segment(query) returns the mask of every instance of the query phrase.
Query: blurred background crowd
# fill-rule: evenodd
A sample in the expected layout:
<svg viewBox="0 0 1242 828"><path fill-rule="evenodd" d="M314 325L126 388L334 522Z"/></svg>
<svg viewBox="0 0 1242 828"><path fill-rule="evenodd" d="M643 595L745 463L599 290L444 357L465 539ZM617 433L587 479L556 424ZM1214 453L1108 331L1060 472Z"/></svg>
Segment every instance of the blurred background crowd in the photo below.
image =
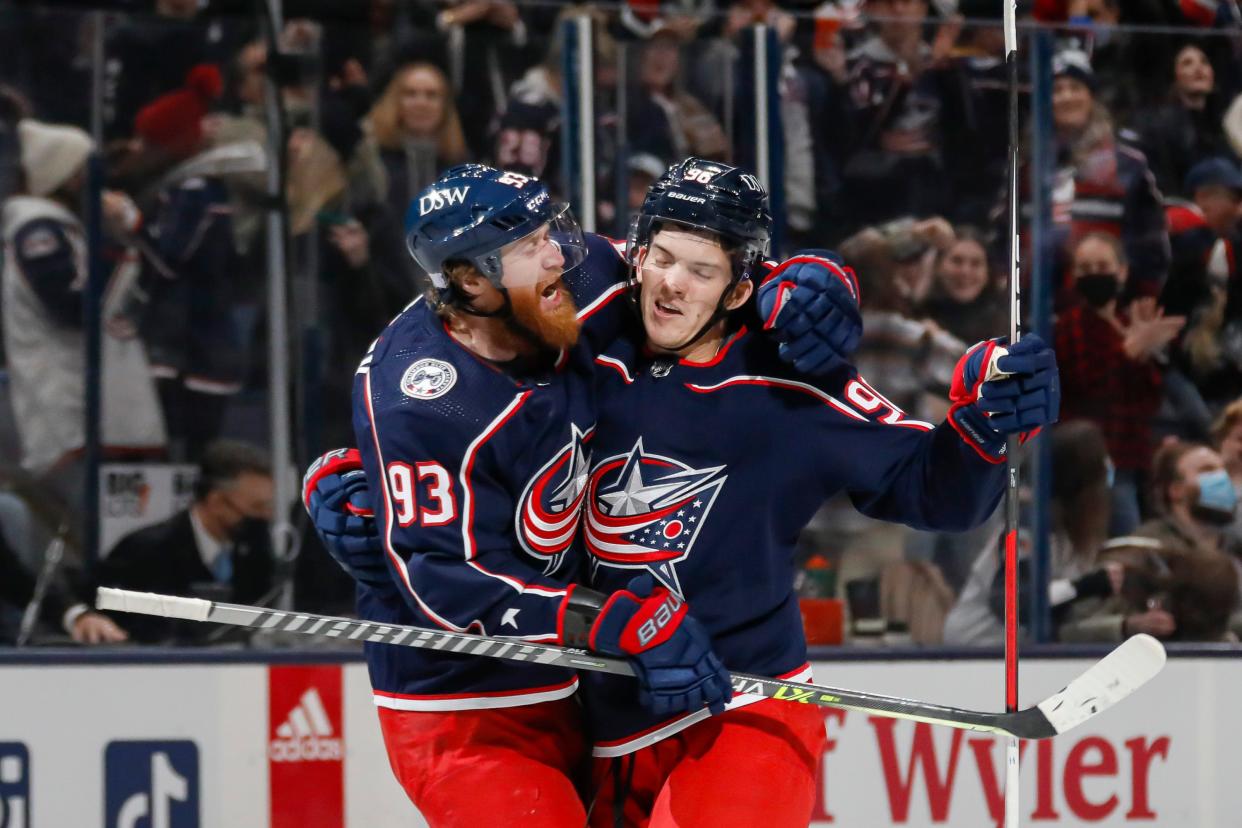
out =
<svg viewBox="0 0 1242 828"><path fill-rule="evenodd" d="M418 292L420 277L403 244L402 220L410 198L453 163L479 161L540 176L571 200L589 175L598 198L576 212L599 231L622 238L647 186L671 163L692 154L753 166L766 145L781 231L779 256L806 247L837 249L861 279L865 332L858 368L894 402L922 421L943 418L954 362L971 343L1008 332L1007 92L999 3L979 0L633 0L625 5L483 0L286 0L278 27L249 0L116 0L48 4L0 0L0 226L5 256L0 311L0 607L0 637L68 635L79 641L202 641L215 633L107 618L86 608L97 583L266 603L291 579L297 608L348 613L353 589L320 550L296 507L275 497L269 419L271 353L289 354L293 466L353 441L348 400L355 366L377 332ZM1042 438L1024 504L1024 595L1023 623L1038 640L1103 641L1143 631L1171 640L1237 641L1242 573L1242 294L1237 247L1242 229L1242 15L1235 0L1038 0L1022 3L1020 224L1025 323L1055 343L1063 384L1062 424ZM815 642L994 645L1001 641L1000 517L968 535L934 535L865 520L844 501L827 503L803 537L801 587L808 630ZM149 506L150 486L124 487L132 470L166 465L185 472L171 502L148 527L93 545L86 530L90 447L104 464L95 487L106 521L110 505ZM567 70L565 20L590 21L592 124L574 123ZM271 212L284 216L289 338L270 349ZM755 26L771 37L775 111L765 142L755 134ZM273 556L269 523L292 520L295 555ZM587 134L595 164L582 171L570 136ZM87 375L101 376L99 404L89 408ZM85 290L92 265L103 275L101 290ZM20 619L34 595L40 616Z"/></svg>

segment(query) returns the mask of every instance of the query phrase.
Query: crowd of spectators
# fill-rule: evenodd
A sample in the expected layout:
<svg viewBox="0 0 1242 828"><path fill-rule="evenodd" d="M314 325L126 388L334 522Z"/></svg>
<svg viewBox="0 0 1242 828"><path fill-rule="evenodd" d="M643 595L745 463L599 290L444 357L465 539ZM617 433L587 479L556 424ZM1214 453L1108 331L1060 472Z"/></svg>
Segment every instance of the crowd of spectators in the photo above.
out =
<svg viewBox="0 0 1242 828"><path fill-rule="evenodd" d="M562 22L585 17L593 31L595 175L598 228L622 236L646 186L670 163L690 154L751 164L755 145L748 26L765 23L778 37L784 248L837 248L861 278L865 327L859 370L915 418L940 420L956 359L973 341L1007 332L1007 87L999 4L967 0L725 0L583 6L503 0L360 0L356 3L286 2L284 29L269 41L245 4L219 0L115 0L106 14L0 1L0 187L6 260L2 303L8 415L0 418L0 464L10 485L32 486L80 514L83 487L86 229L81 197L95 140L84 131L99 116L104 162L103 457L199 463L219 436L266 442L264 332L269 164L282 164L288 225L299 463L351 440L348 400L354 366L376 332L418 292L419 276L403 245L402 220L411 196L451 165L472 159L538 175L566 195ZM1242 38L1236 3L1183 0L1042 0L1019 4L1023 21L1045 23L1053 54L1050 78L1032 78L1023 60L1020 182L1024 285L1045 279L1055 317L1033 320L1056 345L1064 386L1064 426L1054 434L1053 615L1062 637L1113 637L1142 629L1173 637L1223 637L1229 627L1180 610L1221 580L1203 577L1222 561L1237 569L1242 519L1223 525L1223 478L1242 483L1242 318L1237 249L1242 228ZM996 523L956 538L879 527L830 502L805 537L807 550L829 556L845 581L883 578L888 566L915 561L934 569L956 606L928 637L974 643L995 633ZM287 141L276 159L268 157L269 77L276 78ZM1031 94L1046 95L1049 124L1031 119ZM1048 216L1034 215L1035 194L1045 193ZM94 80L103 88L100 111L90 108ZM102 42L103 62L91 63L93 41Z"/></svg>

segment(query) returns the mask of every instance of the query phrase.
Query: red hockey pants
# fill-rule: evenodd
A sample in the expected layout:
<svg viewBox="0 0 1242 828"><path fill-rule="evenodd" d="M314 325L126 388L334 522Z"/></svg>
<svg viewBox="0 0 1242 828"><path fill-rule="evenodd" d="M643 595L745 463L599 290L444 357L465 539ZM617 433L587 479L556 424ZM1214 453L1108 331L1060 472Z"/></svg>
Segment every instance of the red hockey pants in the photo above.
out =
<svg viewBox="0 0 1242 828"><path fill-rule="evenodd" d="M379 707L380 724L393 773L431 828L478 828L482 826L528 826L535 828L583 828L587 818L575 784L586 756L579 706L570 698L517 707L443 712L401 711Z"/></svg>
<svg viewBox="0 0 1242 828"><path fill-rule="evenodd" d="M591 828L612 828L617 822L618 788L625 793L619 798L626 828L806 828L816 799L815 787L826 741L823 713L816 706L765 700L701 721L657 743L621 757L594 760L594 788L596 794L590 822Z"/></svg>

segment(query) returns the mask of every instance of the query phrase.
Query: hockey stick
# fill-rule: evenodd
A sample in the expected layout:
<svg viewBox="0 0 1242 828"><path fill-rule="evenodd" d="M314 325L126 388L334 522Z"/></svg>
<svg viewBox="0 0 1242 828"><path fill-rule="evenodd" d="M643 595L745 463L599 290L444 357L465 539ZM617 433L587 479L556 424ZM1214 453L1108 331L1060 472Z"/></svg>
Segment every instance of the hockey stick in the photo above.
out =
<svg viewBox="0 0 1242 828"><path fill-rule="evenodd" d="M1127 640L1060 691L1034 707L1015 712L997 713L973 711L884 695L735 673L731 676L734 693L848 709L882 717L907 719L968 730L983 731L1027 739L1049 738L1069 730L1117 703L1157 675L1167 659L1162 644L1148 635L1137 635ZM466 655L483 656L622 675L634 675L628 661L583 650L494 637L263 608L110 588L98 589L97 608L172 618L228 624L277 632L287 632L413 647Z"/></svg>
<svg viewBox="0 0 1242 828"><path fill-rule="evenodd" d="M1018 198L1019 142L1016 0L1003 0L1003 28L1008 98L1008 183L1010 326L1009 345L1019 342L1021 322L1019 257ZM1017 451L1017 440L1010 439L1007 446L1007 483L1005 499L1004 589L1005 625L1005 709L1007 715L1016 715L1018 708L1018 558L1020 458ZM1006 747L1005 828L1017 828L1019 821L1019 773L1020 747L1016 736L1009 739Z"/></svg>

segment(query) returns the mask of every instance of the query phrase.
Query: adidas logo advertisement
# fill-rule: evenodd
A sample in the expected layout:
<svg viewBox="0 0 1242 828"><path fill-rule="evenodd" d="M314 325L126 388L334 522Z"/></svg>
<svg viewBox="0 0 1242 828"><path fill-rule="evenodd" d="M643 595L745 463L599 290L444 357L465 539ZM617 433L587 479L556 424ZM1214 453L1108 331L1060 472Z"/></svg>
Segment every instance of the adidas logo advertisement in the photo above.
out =
<svg viewBox="0 0 1242 828"><path fill-rule="evenodd" d="M276 728L276 737L270 742L269 753L272 762L287 762L325 760L339 761L343 754L341 740L334 732L317 689L312 686L303 693L297 704L289 713L285 721Z"/></svg>
<svg viewBox="0 0 1242 828"><path fill-rule="evenodd" d="M267 828L314 828L345 825L344 796L344 770L345 766L342 670L339 665L273 665L268 668L268 711L267 740L270 819Z"/></svg>

